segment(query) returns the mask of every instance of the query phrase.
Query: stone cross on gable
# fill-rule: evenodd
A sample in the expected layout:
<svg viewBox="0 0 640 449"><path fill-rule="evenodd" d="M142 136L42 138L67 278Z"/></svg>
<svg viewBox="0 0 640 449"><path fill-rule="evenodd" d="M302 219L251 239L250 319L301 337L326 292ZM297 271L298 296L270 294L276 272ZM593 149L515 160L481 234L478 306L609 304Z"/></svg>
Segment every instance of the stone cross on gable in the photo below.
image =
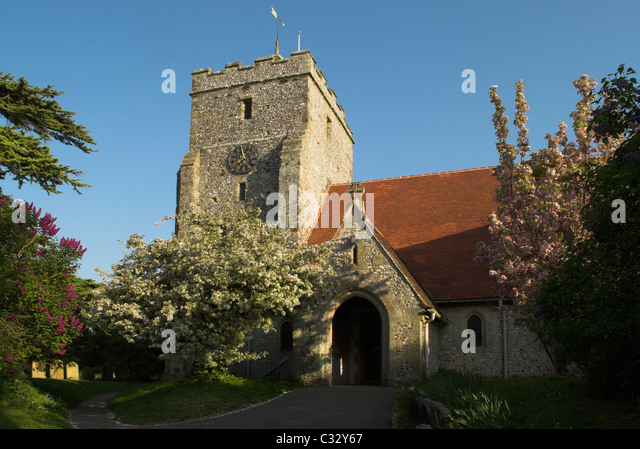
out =
<svg viewBox="0 0 640 449"><path fill-rule="evenodd" d="M364 217L364 213L363 194L365 189L361 182L351 182L347 187L346 191L351 195L352 201L352 210L351 208L352 217L356 217L354 216L357 209L359 211L362 218Z"/></svg>
<svg viewBox="0 0 640 449"><path fill-rule="evenodd" d="M351 224L355 226L358 230L355 235L352 236L352 242L354 242L358 239L364 239L372 237L373 223L373 194L367 194L367 196L371 195L370 199L367 200L371 202L371 221L366 217L365 210L365 205L363 197L365 189L361 182L352 182L346 187L346 192L350 194L352 199L351 210Z"/></svg>
<svg viewBox="0 0 640 449"><path fill-rule="evenodd" d="M364 192L364 187L361 182L351 182L348 186L346 190L347 192L351 194L352 198L355 194L363 194Z"/></svg>

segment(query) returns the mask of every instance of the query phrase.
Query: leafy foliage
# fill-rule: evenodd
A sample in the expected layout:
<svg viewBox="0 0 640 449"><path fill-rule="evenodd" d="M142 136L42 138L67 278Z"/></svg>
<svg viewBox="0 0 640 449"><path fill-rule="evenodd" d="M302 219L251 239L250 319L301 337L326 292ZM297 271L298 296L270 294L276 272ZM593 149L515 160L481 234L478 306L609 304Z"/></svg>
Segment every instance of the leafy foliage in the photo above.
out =
<svg viewBox="0 0 640 449"><path fill-rule="evenodd" d="M602 79L602 85L599 97L595 103L599 107L593 111L593 119L590 127L596 134L597 139L608 142L611 137L622 135L629 138L640 130L640 88L635 77L631 76L636 73L632 68L626 68L622 63L615 72Z"/></svg>
<svg viewBox="0 0 640 449"><path fill-rule="evenodd" d="M509 406L507 402L499 399L493 394L487 394L483 392L460 391L458 396L454 402L452 408L451 418L454 428L463 429L504 429L513 427Z"/></svg>
<svg viewBox="0 0 640 449"><path fill-rule="evenodd" d="M31 204L24 205L24 223L20 218L16 224L12 198L0 194L0 355L4 358L0 362L0 376L13 375L29 369L29 362L34 359L62 356L67 352L66 346L79 335L84 325L80 319L82 303L70 279L85 251L78 240L55 237L60 230L55 225L56 219L47 213L43 214Z"/></svg>
<svg viewBox="0 0 640 449"><path fill-rule="evenodd" d="M70 428L67 419L69 411L59 399L34 387L28 380L14 377L0 381L0 429L15 429Z"/></svg>
<svg viewBox="0 0 640 449"><path fill-rule="evenodd" d="M160 378L164 368L164 362L158 359L158 353L150 351L147 345L139 343L131 343L112 330L103 321L94 321L89 317L85 317L86 326L83 328L82 337L74 340L68 347L68 353L60 359L66 362L72 361L85 368L91 368L95 374L100 373L103 380L110 379L114 372L117 381L147 381ZM88 304L95 300L101 284L90 279L73 278L74 285L84 303Z"/></svg>
<svg viewBox="0 0 640 449"><path fill-rule="evenodd" d="M85 153L96 151L89 146L95 143L83 126L76 124L73 120L74 113L63 109L55 98L64 93L55 89L50 85L43 88L31 85L22 77L16 81L11 74L0 73L0 113L7 121L7 125L0 127L0 180L4 179L8 173L22 186L24 182L35 183L49 193L60 193L56 187L68 183L78 194L80 188L89 187L77 178L82 172L62 164L50 153L50 149L45 143L53 139L67 145L73 145Z"/></svg>
<svg viewBox="0 0 640 449"><path fill-rule="evenodd" d="M583 213L583 220L590 233L589 238L573 246L565 259L542 285L538 301L544 325L542 330L545 339L553 344L561 357L582 367L588 379L600 386L618 393L640 394L640 330L637 325L640 314L640 252L640 221L638 217L640 206L640 133L622 145L610 162L596 170L591 186L593 194ZM624 199L627 212L626 223L615 223L612 219L612 199Z"/></svg>
<svg viewBox="0 0 640 449"><path fill-rule="evenodd" d="M637 283L640 276L640 226L638 216L640 209L640 134L633 132L638 130L638 107L640 95L635 78L625 79L635 71L620 66L610 79L605 79L597 101L600 106L592 112L593 120L590 127L597 133L596 139L610 142L612 135L620 134L631 137L616 149L614 155L603 164L589 166L580 177L590 195L581 211L580 220L586 237L572 243L550 273L539 284L536 302L540 325L539 334L547 345L552 345L556 355L566 363L572 362L580 366L592 384L613 392L637 395L640 391L640 332L637 325L640 314L640 288ZM622 223L621 206L625 216Z"/></svg>
<svg viewBox="0 0 640 449"><path fill-rule="evenodd" d="M446 405L451 411L450 419L453 428L466 429L509 428L513 427L510 408L506 401L498 398L494 393L488 393L483 390L482 378L477 374L443 369L428 377L420 386L426 393L428 397Z"/></svg>
<svg viewBox="0 0 640 449"><path fill-rule="evenodd" d="M116 381L148 381L161 379L165 366L164 362L158 358L158 353L149 349L148 345L141 343L131 343L115 332L106 333L102 328L94 329L88 326L82 337L73 342L70 346L69 358L80 366L91 369L94 374L101 373L101 380L109 380L114 373Z"/></svg>

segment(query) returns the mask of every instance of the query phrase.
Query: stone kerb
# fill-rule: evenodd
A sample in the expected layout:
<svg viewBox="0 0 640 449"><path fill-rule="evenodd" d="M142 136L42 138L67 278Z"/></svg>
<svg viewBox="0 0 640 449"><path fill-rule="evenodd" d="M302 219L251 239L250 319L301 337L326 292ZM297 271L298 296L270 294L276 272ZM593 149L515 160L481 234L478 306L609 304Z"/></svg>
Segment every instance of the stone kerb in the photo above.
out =
<svg viewBox="0 0 640 449"><path fill-rule="evenodd" d="M451 411L443 404L427 397L425 392L418 388L411 388L410 391L414 392L416 395L415 401L421 416L426 422L427 426L419 424L418 428L425 428L429 427L434 429L451 428Z"/></svg>

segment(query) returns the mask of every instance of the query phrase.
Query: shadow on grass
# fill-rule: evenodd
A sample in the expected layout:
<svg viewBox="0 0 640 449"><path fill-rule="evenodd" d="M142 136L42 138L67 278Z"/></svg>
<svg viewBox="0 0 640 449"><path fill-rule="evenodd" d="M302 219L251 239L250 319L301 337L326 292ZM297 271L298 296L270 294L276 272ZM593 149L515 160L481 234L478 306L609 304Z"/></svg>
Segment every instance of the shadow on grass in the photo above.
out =
<svg viewBox="0 0 640 449"><path fill-rule="evenodd" d="M298 388L298 384L292 381L235 378L230 376L223 379L211 380L197 379L177 381L162 381L144 385L122 392L109 403L109 407L115 414L119 422L138 425L183 421L219 415L244 408L276 397L283 393Z"/></svg>
<svg viewBox="0 0 640 449"><path fill-rule="evenodd" d="M482 378L480 383L475 386L487 394L492 394L508 403L513 424L517 429L640 429L640 400L633 398L606 395L589 387L582 378L573 376L546 378ZM455 373L439 372L418 383L419 387L428 393L429 397L447 404L451 399L451 393L460 386L455 385L460 376ZM411 428L420 423L413 398L408 392L402 392L397 396L398 414L401 418L399 428Z"/></svg>
<svg viewBox="0 0 640 449"><path fill-rule="evenodd" d="M136 388L145 384L140 382L93 381L73 380L45 379L34 378L36 379L30 379L30 383L39 390L52 396L60 400L70 409L77 407L84 401L94 396L105 393L114 392L122 392L132 388Z"/></svg>

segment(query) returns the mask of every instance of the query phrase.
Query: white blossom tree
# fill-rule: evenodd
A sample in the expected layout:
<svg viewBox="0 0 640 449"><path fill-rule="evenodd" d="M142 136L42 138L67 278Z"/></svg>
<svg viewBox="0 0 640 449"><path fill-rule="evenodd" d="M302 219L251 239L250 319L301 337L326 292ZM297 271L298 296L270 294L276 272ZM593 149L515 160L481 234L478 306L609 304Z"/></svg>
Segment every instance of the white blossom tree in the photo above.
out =
<svg viewBox="0 0 640 449"><path fill-rule="evenodd" d="M145 341L152 347L161 349L163 329L175 331L176 351L183 359L210 370L224 369L229 364L258 357L242 351L246 334L254 329L273 330L271 317L289 313L303 301L312 301L321 296L335 293L335 273L342 261L330 244L310 246L299 240L297 233L267 226L254 211L220 208L206 213L186 212L178 217L182 234L165 240L156 239L147 245L139 235L133 235L124 243L128 252L120 262L112 267L113 274L100 273L106 283L99 300L92 305L91 313L108 321L114 329L130 341Z"/></svg>

